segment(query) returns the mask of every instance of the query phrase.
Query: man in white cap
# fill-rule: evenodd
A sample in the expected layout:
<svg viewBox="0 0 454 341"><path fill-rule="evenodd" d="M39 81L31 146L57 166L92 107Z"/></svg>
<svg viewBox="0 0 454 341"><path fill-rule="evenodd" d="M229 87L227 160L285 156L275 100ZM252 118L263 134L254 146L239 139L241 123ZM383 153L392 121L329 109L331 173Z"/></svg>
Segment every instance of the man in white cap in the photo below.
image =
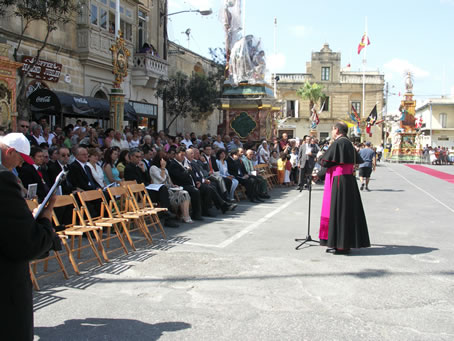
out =
<svg viewBox="0 0 454 341"><path fill-rule="evenodd" d="M6 312L0 320L0 340L33 340L33 313L32 286L29 273L29 262L47 252L51 249L55 235L51 222L51 216L54 200L50 201L39 217L35 220L24 199L17 178L11 171L22 164L30 152L30 143L22 133L12 133L0 138L0 145L1 160L0 169L0 231L0 267L3 271L3 276L0 282L0 300L2 304L2 310Z"/></svg>

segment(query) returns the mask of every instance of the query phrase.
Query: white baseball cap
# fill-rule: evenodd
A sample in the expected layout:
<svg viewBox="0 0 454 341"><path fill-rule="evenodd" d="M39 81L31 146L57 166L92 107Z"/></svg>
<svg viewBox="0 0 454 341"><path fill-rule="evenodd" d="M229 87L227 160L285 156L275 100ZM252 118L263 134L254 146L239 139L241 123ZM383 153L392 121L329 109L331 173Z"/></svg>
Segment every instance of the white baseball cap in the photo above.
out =
<svg viewBox="0 0 454 341"><path fill-rule="evenodd" d="M26 137L21 133L11 133L4 136L2 137L1 142L9 147L13 148L18 152L27 156L31 155L30 154L30 143Z"/></svg>

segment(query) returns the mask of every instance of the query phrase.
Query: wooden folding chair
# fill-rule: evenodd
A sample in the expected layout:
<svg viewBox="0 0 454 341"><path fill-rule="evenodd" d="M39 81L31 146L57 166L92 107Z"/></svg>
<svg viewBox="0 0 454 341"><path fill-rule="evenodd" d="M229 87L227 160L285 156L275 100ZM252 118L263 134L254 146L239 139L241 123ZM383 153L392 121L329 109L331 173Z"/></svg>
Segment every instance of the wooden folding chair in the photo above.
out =
<svg viewBox="0 0 454 341"><path fill-rule="evenodd" d="M64 225L64 230L57 232L59 234L67 236L71 238L71 246L69 246L65 239L61 241L65 247L70 262L76 274L80 275L79 266L94 260L97 260L99 266L103 264L100 256L98 252L94 241L91 234L94 234L97 244L101 251L103 247L98 231L102 231L102 227L98 226L77 225L76 222L77 221L76 217L81 215L79 214L80 209L74 196L72 195L67 195L57 196L54 208L64 208L72 210L72 223ZM74 258L73 251L77 251L77 258L81 259L81 250L86 248L90 248L93 251L94 257L88 259L77 263ZM54 210L52 218L55 226L62 226ZM88 244L82 246L82 238L84 234L87 238ZM78 237L78 246L75 248L75 238ZM80 222L84 225L84 220Z"/></svg>
<svg viewBox="0 0 454 341"><path fill-rule="evenodd" d="M271 178L273 176L268 173L266 168L269 167L265 164L259 164L254 167L257 173L257 175L259 175L266 180L268 189L272 190L273 184Z"/></svg>
<svg viewBox="0 0 454 341"><path fill-rule="evenodd" d="M124 218L128 219L128 228L130 233L136 231L140 231L144 236L146 241L150 244L152 243L152 237L146 225L144 217L148 214L144 212L138 212L135 208L131 198L129 192L125 187L120 186L118 187L111 187L107 188L107 193L108 191L110 197L109 208L112 212L114 218ZM130 226L133 221L136 227L133 230Z"/></svg>
<svg viewBox="0 0 454 341"><path fill-rule="evenodd" d="M135 247L131 239L128 231L124 223L128 219L122 218L113 218L108 206L105 198L101 190L94 190L79 192L77 192L81 206L79 210L79 218L83 225L95 226L99 226L107 229L107 237L100 235L101 244L103 240L109 248L110 239L117 238L122 247L108 251L104 247L100 250L105 261L109 261L107 254L118 250L122 248L125 254L129 254L118 226L122 222L123 232L126 235L131 246L135 251ZM100 205L99 216L92 217L89 207L90 203L94 206ZM114 228L115 235L111 235L111 229ZM104 217L105 212L110 216Z"/></svg>
<svg viewBox="0 0 454 341"><path fill-rule="evenodd" d="M120 182L120 186L127 188L127 186L135 184L137 184L136 180L125 180Z"/></svg>
<svg viewBox="0 0 454 341"><path fill-rule="evenodd" d="M133 184L128 186L128 190L133 204L136 212L145 213L150 219L150 223L146 226L150 227L151 226L155 229L155 233L151 235L153 236L160 234L166 239L166 235L159 218L158 213L167 211L167 208L155 208L144 184Z"/></svg>
<svg viewBox="0 0 454 341"><path fill-rule="evenodd" d="M44 258L34 260L29 263L30 276L35 290L40 290L38 283L38 279L44 278L57 273L62 272L65 279L68 279L69 277L60 255L58 251L54 250L50 250L48 256ZM48 262L53 259L56 259L59 266L59 270L52 272L48 272ZM39 206L37 201L33 200L26 200L29 209L32 211ZM37 264L44 263L44 271L46 273L39 276L36 276L37 272ZM63 241L68 237L59 235L60 239Z"/></svg>

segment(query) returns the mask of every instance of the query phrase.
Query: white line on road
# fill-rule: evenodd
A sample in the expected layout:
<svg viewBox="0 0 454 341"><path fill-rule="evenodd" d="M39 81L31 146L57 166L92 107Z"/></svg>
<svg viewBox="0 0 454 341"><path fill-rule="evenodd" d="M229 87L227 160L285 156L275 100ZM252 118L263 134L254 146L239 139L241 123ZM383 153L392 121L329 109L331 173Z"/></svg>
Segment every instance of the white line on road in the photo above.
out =
<svg viewBox="0 0 454 341"><path fill-rule="evenodd" d="M389 166L385 166L388 168L406 181L410 184L424 193L438 203L445 207L449 210L454 213L454 209L448 206L428 192L423 189L412 182L405 177Z"/></svg>
<svg viewBox="0 0 454 341"><path fill-rule="evenodd" d="M303 196L303 193L299 193L294 200L292 200L288 201L284 204L280 206L266 215L262 218L247 227L229 238L223 242L218 245L217 247L222 248L224 248L231 244L245 235L249 233L258 227L273 216L287 208L287 207L293 203L302 196Z"/></svg>

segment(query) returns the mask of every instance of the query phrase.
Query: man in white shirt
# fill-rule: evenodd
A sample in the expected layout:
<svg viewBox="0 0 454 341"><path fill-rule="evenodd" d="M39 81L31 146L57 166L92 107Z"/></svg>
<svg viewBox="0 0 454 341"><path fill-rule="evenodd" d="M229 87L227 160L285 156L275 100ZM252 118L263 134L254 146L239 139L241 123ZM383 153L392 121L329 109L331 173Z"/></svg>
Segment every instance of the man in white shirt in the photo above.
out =
<svg viewBox="0 0 454 341"><path fill-rule="evenodd" d="M185 145L186 148L188 148L193 145L193 144L191 140L190 135L189 133L185 133L185 139L184 139L180 142Z"/></svg>
<svg viewBox="0 0 454 341"><path fill-rule="evenodd" d="M114 139L111 142L111 147L118 147L121 149L119 150L129 149L129 145L127 141L124 139L123 138L121 132L117 131L116 131L114 135Z"/></svg>
<svg viewBox="0 0 454 341"><path fill-rule="evenodd" d="M213 146L216 148L222 149L226 150L226 147L223 142L222 139L221 135L217 135L216 139L217 140L213 142Z"/></svg>

